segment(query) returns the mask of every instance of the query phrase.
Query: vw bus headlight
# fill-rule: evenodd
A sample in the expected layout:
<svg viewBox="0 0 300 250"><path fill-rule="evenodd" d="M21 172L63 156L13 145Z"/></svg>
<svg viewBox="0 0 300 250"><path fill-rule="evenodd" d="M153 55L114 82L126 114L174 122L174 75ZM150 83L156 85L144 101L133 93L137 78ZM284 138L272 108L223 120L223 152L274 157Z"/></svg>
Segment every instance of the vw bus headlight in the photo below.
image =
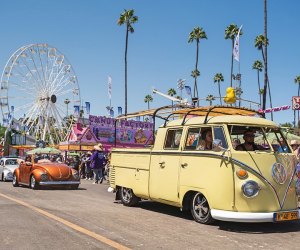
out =
<svg viewBox="0 0 300 250"><path fill-rule="evenodd" d="M13 173L10 171L8 172L7 173L7 177L12 178L13 177Z"/></svg>
<svg viewBox="0 0 300 250"><path fill-rule="evenodd" d="M242 189L244 196L246 196L248 198L252 198L256 196L259 192L260 189L258 183L254 181L251 180L246 182L242 185Z"/></svg>
<svg viewBox="0 0 300 250"><path fill-rule="evenodd" d="M296 187L296 193L299 197L300 195L300 182L299 178L296 182L295 189Z"/></svg>
<svg viewBox="0 0 300 250"><path fill-rule="evenodd" d="M46 173L42 173L44 174L41 174L40 179L41 177L41 181L47 181L48 179L48 175Z"/></svg>

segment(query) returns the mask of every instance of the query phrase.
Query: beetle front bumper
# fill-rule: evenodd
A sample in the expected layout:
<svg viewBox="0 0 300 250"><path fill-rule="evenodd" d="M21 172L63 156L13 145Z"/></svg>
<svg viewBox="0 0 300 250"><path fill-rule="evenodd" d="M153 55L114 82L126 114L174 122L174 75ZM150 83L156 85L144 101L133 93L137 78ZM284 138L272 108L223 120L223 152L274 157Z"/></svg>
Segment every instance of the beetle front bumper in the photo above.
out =
<svg viewBox="0 0 300 250"><path fill-rule="evenodd" d="M79 185L80 183L80 181L42 181L44 182L39 182L39 185L43 186L46 185L44 186L49 185Z"/></svg>
<svg viewBox="0 0 300 250"><path fill-rule="evenodd" d="M221 210L212 209L211 211L211 215L214 219L223 221L242 222L254 223L261 222L274 222L274 213L276 212L259 213L253 212L237 212ZM292 210L294 211L298 211L298 221L300 217L300 209Z"/></svg>

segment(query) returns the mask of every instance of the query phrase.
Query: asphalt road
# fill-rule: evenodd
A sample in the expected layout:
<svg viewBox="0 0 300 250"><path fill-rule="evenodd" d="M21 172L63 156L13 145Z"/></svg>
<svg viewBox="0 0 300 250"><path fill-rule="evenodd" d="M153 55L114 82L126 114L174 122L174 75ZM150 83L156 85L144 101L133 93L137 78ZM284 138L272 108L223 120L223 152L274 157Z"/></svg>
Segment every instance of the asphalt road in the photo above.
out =
<svg viewBox="0 0 300 250"><path fill-rule="evenodd" d="M239 223L217 222L213 225L202 225L194 222L190 214L181 212L177 208L149 201L142 201L139 206L134 208L126 207L114 200L114 193L107 193L108 183L92 185L92 181L82 180L79 190L63 190L59 189L33 190L26 187L12 187L11 182L0 182L0 249L126 249L268 249L300 249L300 222L251 224Z"/></svg>

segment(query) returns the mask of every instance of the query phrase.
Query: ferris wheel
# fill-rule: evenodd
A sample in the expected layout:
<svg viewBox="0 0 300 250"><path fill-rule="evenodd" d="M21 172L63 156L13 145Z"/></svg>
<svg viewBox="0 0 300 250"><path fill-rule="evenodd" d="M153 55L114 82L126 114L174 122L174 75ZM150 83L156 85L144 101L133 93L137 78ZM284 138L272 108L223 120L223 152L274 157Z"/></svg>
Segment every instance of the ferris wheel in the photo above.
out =
<svg viewBox="0 0 300 250"><path fill-rule="evenodd" d="M0 105L1 107L3 122L11 122L13 118L17 120L25 132L33 136L38 140L43 140L55 144L60 142L66 140L74 120L74 115L69 111L69 107L79 106L81 101L80 96L80 91L76 75L71 65L63 54L55 48L45 44L32 44L22 47L15 51L6 64L1 77Z"/></svg>

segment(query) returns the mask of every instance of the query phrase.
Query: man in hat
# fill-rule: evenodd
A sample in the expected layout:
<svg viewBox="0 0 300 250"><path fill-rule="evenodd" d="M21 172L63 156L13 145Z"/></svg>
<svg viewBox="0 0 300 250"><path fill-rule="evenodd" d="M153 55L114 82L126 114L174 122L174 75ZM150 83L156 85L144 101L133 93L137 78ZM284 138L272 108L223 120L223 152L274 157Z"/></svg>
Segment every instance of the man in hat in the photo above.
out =
<svg viewBox="0 0 300 250"><path fill-rule="evenodd" d="M105 163L105 159L103 151L103 147L101 143L100 143L96 145L95 144L93 152L90 158L91 164L91 168L93 169L94 175L94 183L92 184L98 184L98 183L101 178L101 180L100 184L103 180L102 169L104 167Z"/></svg>
<svg viewBox="0 0 300 250"><path fill-rule="evenodd" d="M300 144L298 140L291 140L290 144L292 148L293 152L297 158L298 162L299 162L300 155L299 144Z"/></svg>

